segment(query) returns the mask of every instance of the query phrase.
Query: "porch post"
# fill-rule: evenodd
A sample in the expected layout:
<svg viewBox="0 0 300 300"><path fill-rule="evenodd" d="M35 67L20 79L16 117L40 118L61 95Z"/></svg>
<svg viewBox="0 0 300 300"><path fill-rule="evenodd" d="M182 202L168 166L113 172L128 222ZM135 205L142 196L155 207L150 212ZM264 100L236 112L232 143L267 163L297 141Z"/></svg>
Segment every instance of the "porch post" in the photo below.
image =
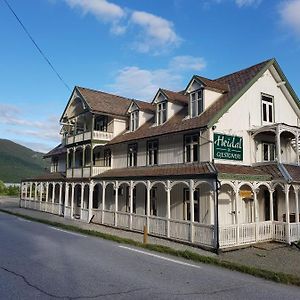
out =
<svg viewBox="0 0 300 300"><path fill-rule="evenodd" d="M105 196L106 184L104 180L102 183L102 212L101 223L104 224L104 220L105 214L104 215L105 205Z"/></svg>
<svg viewBox="0 0 300 300"><path fill-rule="evenodd" d="M69 157L70 149L67 149L66 163L66 171L69 167ZM68 137L67 138L68 140Z"/></svg>
<svg viewBox="0 0 300 300"><path fill-rule="evenodd" d="M82 150L82 167L81 165L82 169L82 176L83 178L85 163L85 145L83 145Z"/></svg>
<svg viewBox="0 0 300 300"><path fill-rule="evenodd" d="M118 207L118 196L119 184L117 180L115 183L115 220L114 224L117 228L118 223L117 221L118 215L117 217Z"/></svg>
<svg viewBox="0 0 300 300"><path fill-rule="evenodd" d="M132 229L132 222L133 206L133 181L130 181L129 196L129 200L130 214L130 218L129 229Z"/></svg>
<svg viewBox="0 0 300 300"><path fill-rule="evenodd" d="M167 196L167 234L166 232L168 239L170 236L170 219L171 215L170 208L170 195L171 189L170 182L171 181L167 180L166 190Z"/></svg>
<svg viewBox="0 0 300 300"><path fill-rule="evenodd" d="M40 210L42 210L42 198L43 188L43 184L44 183L40 182Z"/></svg>
<svg viewBox="0 0 300 300"><path fill-rule="evenodd" d="M69 184L65 183L65 195L64 210L64 217L67 215L65 215L66 213L66 207L68 203L69 205Z"/></svg>
<svg viewBox="0 0 300 300"><path fill-rule="evenodd" d="M73 217L74 203L74 189L75 185L73 182L71 186L72 187L71 196L71 217L73 220L74 215Z"/></svg>
<svg viewBox="0 0 300 300"><path fill-rule="evenodd" d="M190 240L193 244L194 238L194 230L193 226L194 218L194 182L193 180L189 180L189 189L190 207Z"/></svg>
<svg viewBox="0 0 300 300"><path fill-rule="evenodd" d="M240 226L240 222L238 214L239 210L239 192L237 188L236 187L235 194L235 214L236 230L236 241L238 246L240 242L240 232L239 234Z"/></svg>
<svg viewBox="0 0 300 300"><path fill-rule="evenodd" d="M289 191L290 185L286 184L285 187L285 197L286 215L286 242L290 244L290 217L289 200Z"/></svg>
<svg viewBox="0 0 300 300"><path fill-rule="evenodd" d="M47 182L46 185L46 193L45 202L47 202L48 203L49 198L48 200L49 188L49 182Z"/></svg>
<svg viewBox="0 0 300 300"><path fill-rule="evenodd" d="M59 186L59 215L63 214L62 213L62 184L60 181Z"/></svg>
<svg viewBox="0 0 300 300"><path fill-rule="evenodd" d="M32 199L32 182L30 182L30 194L29 197L31 201Z"/></svg>
<svg viewBox="0 0 300 300"><path fill-rule="evenodd" d="M146 216L147 231L149 234L150 224L150 217L149 219L150 213L150 204L151 198L150 200L151 195L150 197L151 193L150 195L151 189L151 184L149 180L147 180L147 199Z"/></svg>
<svg viewBox="0 0 300 300"><path fill-rule="evenodd" d="M259 220L258 211L258 207L257 192L259 192L255 189L253 190L254 200L254 208L255 224L255 240L258 241L258 237L259 233L258 228L258 218Z"/></svg>
<svg viewBox="0 0 300 300"><path fill-rule="evenodd" d="M297 130L296 137L296 148L297 162L298 167L299 165L299 134Z"/></svg>
<svg viewBox="0 0 300 300"><path fill-rule="evenodd" d="M39 183L35 182L35 187L34 196L34 200L37 201L38 201L37 190L37 184Z"/></svg>
<svg viewBox="0 0 300 300"><path fill-rule="evenodd" d="M299 223L299 186L294 186L295 196L295 222L298 223Z"/></svg>
<svg viewBox="0 0 300 300"><path fill-rule="evenodd" d="M80 219L82 219L82 215L83 205L84 192L85 184L83 183L81 183L81 191L80 206Z"/></svg>
<svg viewBox="0 0 300 300"><path fill-rule="evenodd" d="M274 215L273 202L273 197L274 189L270 189L269 191L270 197L270 221L272 221L273 223L274 219Z"/></svg>
<svg viewBox="0 0 300 300"><path fill-rule="evenodd" d="M72 162L72 177L74 177L74 172L76 157L76 147L73 147L73 151ZM75 135L74 138L75 140Z"/></svg>
<svg viewBox="0 0 300 300"><path fill-rule="evenodd" d="M280 164L281 162L281 151L280 136L280 129L278 124L276 127L276 146L277 160Z"/></svg>
<svg viewBox="0 0 300 300"><path fill-rule="evenodd" d="M88 222L90 222L92 218L93 199L94 183L92 179L89 186L89 200L88 207L89 215L88 213L89 217Z"/></svg>
<svg viewBox="0 0 300 300"><path fill-rule="evenodd" d="M55 191L56 184L53 182L52 183L52 195L51 204L52 202L51 209L51 213L53 213L54 209L54 205Z"/></svg>

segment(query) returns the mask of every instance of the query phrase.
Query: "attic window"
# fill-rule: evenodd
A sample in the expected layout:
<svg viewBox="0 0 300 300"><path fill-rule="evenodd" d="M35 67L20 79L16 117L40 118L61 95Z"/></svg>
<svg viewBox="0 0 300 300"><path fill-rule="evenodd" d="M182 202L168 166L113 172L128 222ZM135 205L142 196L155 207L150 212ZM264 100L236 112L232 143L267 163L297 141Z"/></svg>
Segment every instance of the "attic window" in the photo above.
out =
<svg viewBox="0 0 300 300"><path fill-rule="evenodd" d="M136 111L131 112L130 117L130 131L134 131L138 128L139 124L139 112L138 110L134 110Z"/></svg>
<svg viewBox="0 0 300 300"><path fill-rule="evenodd" d="M195 117L199 115L203 112L203 106L204 108L203 101L203 90L201 89L194 92L190 93L190 115L191 117Z"/></svg>
<svg viewBox="0 0 300 300"><path fill-rule="evenodd" d="M157 125L160 125L166 122L167 118L167 102L165 101L163 102L161 102L157 104Z"/></svg>

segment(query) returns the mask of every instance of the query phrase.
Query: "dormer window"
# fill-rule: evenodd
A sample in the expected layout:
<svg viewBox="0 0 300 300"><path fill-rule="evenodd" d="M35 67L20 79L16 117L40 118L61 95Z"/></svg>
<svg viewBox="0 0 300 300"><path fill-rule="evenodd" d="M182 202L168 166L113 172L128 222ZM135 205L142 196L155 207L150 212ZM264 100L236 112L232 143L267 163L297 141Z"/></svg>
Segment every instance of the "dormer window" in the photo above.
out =
<svg viewBox="0 0 300 300"><path fill-rule="evenodd" d="M190 115L191 117L195 117L199 115L203 112L203 106L204 108L203 101L203 90L201 89L194 92L190 93Z"/></svg>
<svg viewBox="0 0 300 300"><path fill-rule="evenodd" d="M165 101L163 102L161 102L157 104L157 125L160 125L166 122L167 118L167 102Z"/></svg>
<svg viewBox="0 0 300 300"><path fill-rule="evenodd" d="M274 115L273 102L273 98L272 96L264 95L263 93L262 98L262 119L263 123L273 123L274 121Z"/></svg>
<svg viewBox="0 0 300 300"><path fill-rule="evenodd" d="M134 131L138 128L139 124L139 112L138 110L134 110L136 111L131 112L130 117L130 131Z"/></svg>

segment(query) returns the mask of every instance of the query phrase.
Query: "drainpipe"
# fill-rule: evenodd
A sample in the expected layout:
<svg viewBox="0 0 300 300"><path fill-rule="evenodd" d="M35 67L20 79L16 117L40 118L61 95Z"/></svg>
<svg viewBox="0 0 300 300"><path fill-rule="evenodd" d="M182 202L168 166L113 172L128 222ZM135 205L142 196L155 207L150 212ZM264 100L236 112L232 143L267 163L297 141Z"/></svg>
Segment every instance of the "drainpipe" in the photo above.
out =
<svg viewBox="0 0 300 300"><path fill-rule="evenodd" d="M215 218L216 236L216 254L219 254L219 247L220 249L219 240L219 192L221 184L217 177L217 172L215 175L216 175L215 179L216 181L216 193L215 202L216 200Z"/></svg>

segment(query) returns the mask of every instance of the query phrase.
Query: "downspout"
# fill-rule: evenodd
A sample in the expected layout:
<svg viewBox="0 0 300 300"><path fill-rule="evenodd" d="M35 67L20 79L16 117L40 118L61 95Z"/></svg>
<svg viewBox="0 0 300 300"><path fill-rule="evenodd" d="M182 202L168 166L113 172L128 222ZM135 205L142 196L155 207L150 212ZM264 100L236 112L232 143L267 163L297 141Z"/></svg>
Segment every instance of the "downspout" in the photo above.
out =
<svg viewBox="0 0 300 300"><path fill-rule="evenodd" d="M219 242L219 193L220 187L221 185L219 180L218 179L218 173L216 173L216 178L215 176L216 184L216 216L215 220L216 232L216 254L219 255L219 251L220 247Z"/></svg>

